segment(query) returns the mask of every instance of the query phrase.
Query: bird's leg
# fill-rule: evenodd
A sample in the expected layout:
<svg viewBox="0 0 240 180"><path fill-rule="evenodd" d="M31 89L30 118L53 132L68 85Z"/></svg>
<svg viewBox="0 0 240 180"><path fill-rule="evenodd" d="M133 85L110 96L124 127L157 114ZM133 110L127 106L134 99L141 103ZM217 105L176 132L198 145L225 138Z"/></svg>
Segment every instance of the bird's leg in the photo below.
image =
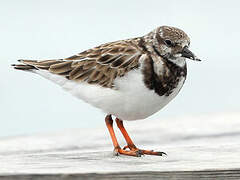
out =
<svg viewBox="0 0 240 180"><path fill-rule="evenodd" d="M123 121L117 118L116 117L116 121L117 125L125 139L127 143L127 146L124 147L124 149L129 148L131 150L137 150L137 147L136 147L131 139L128 134L126 130L123 125Z"/></svg>
<svg viewBox="0 0 240 180"><path fill-rule="evenodd" d="M119 145L113 129L113 121L111 115L107 115L105 118L106 125L109 131L114 147L114 149L115 155L122 154L131 156L135 156L138 157L142 155L138 152L140 151L133 151L131 150L129 151L122 149L121 148Z"/></svg>
<svg viewBox="0 0 240 180"><path fill-rule="evenodd" d="M116 121L117 125L125 139L127 143L127 146L126 146L122 149L126 150L124 149L128 148L133 151L140 151L141 154L154 155L162 156L164 153L166 156L166 153L162 152L155 152L152 150L145 150L139 149L135 146L133 142L129 136L126 130L123 125L123 121L117 118L116 117Z"/></svg>

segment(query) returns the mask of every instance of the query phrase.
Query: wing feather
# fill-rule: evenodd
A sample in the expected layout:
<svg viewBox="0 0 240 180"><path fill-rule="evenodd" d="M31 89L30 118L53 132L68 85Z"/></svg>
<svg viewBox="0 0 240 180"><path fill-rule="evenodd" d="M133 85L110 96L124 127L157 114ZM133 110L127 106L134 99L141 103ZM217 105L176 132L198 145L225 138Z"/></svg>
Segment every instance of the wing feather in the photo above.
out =
<svg viewBox="0 0 240 180"><path fill-rule="evenodd" d="M37 61L33 60L24 60L20 61L25 65L18 65L19 69L27 70L32 68L39 69L44 69L49 71L52 73L61 75L71 80L80 81L84 81L91 84L97 84L104 87L114 88L114 80L118 77L124 76L128 72L133 69L139 67L139 59L143 53L143 52L136 47L129 39L124 41L119 41L111 43L108 43L72 56L64 59L52 60ZM21 66L25 66L25 68Z"/></svg>

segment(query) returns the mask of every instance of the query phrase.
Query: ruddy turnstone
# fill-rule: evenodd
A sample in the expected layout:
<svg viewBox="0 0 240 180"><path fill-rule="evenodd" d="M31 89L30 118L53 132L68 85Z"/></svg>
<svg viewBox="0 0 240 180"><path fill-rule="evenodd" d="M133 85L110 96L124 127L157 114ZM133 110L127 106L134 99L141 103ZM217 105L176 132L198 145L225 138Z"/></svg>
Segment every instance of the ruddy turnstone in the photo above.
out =
<svg viewBox="0 0 240 180"><path fill-rule="evenodd" d="M162 152L156 152L137 148L129 136L123 125L123 120L137 120L147 118L161 109L173 99L179 92L185 81L187 73L185 58L200 61L189 49L190 40L186 33L178 28L166 26L161 26L144 36L130 39L107 43L64 59L44 60L19 60L20 64L13 64L15 69L33 72L60 85L67 91L86 102L104 111L107 115L105 121L113 143L115 153L133 156L140 156L144 154L153 155L162 155L166 153ZM121 148L114 133L112 115L116 116L116 123L127 143L125 147Z"/></svg>

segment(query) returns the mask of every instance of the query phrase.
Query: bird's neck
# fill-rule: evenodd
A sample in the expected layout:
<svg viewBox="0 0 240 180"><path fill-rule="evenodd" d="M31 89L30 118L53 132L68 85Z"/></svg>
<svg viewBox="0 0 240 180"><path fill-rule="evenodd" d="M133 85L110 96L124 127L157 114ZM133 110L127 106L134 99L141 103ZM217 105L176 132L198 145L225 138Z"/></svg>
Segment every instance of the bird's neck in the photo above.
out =
<svg viewBox="0 0 240 180"><path fill-rule="evenodd" d="M167 62L165 63L172 64L173 64L180 68L185 68L186 64L186 62L185 58L181 57L180 57L173 59L169 58L167 59L163 59Z"/></svg>
<svg viewBox="0 0 240 180"><path fill-rule="evenodd" d="M179 82L182 78L185 79L187 74L187 69L186 65L185 60L181 59L178 60L180 61L176 63L175 61L169 60L164 59L158 56L153 55L149 55L144 62L142 72L144 76L144 82L146 86L150 89L154 90L159 96L169 96L177 86Z"/></svg>

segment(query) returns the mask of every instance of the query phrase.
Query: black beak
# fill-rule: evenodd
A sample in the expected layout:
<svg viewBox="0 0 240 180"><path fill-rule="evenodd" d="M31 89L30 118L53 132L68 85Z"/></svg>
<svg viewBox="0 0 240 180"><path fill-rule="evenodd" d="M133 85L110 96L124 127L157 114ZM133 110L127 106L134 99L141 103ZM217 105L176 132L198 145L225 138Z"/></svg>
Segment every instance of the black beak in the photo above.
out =
<svg viewBox="0 0 240 180"><path fill-rule="evenodd" d="M183 49L182 54L181 52L182 56L183 57L193 60L198 61L202 61L196 57L188 48L186 45Z"/></svg>

